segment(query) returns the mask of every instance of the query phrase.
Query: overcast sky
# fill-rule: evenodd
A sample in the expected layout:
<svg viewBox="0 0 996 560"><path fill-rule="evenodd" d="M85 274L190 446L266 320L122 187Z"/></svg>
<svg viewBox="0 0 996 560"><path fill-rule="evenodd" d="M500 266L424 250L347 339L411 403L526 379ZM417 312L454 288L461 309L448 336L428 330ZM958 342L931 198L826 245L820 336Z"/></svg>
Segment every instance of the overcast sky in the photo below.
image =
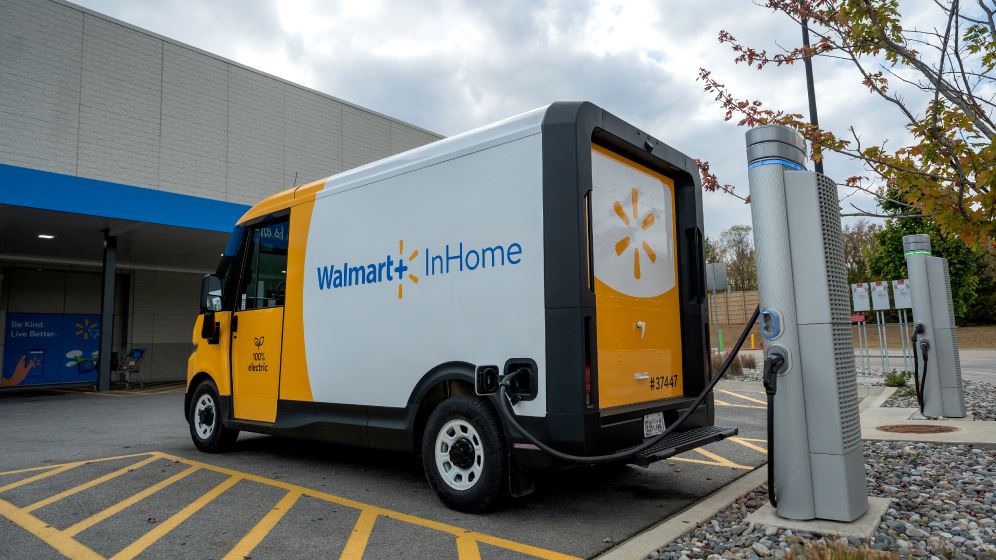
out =
<svg viewBox="0 0 996 560"><path fill-rule="evenodd" d="M746 194L745 130L723 120L723 112L696 80L699 67L707 67L738 96L760 98L778 109L807 114L803 66L757 71L733 64L730 50L715 39L722 28L748 43L774 49L799 45L801 31L792 21L745 0L678 0L468 2L432 0L402 2L306 0L213 0L77 0L83 6L261 70L449 136L557 100L590 100L693 157L709 160L722 181L735 184ZM895 146L905 138L899 115L863 89L850 65L828 60L816 61L816 84L821 124L840 133L853 123L869 141L887 139ZM750 224L749 207L722 193L705 193L706 234L714 237L733 224ZM916 23L941 26L939 11L930 0L905 0L902 13ZM825 172L839 180L861 172L853 163L830 156ZM854 195L846 201L870 209L875 206L868 196Z"/></svg>

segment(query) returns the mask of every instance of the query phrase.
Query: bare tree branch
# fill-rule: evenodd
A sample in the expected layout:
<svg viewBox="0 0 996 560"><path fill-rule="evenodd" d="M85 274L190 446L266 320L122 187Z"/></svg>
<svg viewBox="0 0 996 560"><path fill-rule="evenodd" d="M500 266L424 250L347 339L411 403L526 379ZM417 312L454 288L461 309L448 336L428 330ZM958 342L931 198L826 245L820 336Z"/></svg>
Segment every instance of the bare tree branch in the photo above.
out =
<svg viewBox="0 0 996 560"><path fill-rule="evenodd" d="M841 216L862 216L869 217L892 218L901 218L922 217L922 214L918 213L914 214L913 213L903 214L886 214L873 212L862 209L857 206L852 202L848 204L858 212L856 213L842 213Z"/></svg>

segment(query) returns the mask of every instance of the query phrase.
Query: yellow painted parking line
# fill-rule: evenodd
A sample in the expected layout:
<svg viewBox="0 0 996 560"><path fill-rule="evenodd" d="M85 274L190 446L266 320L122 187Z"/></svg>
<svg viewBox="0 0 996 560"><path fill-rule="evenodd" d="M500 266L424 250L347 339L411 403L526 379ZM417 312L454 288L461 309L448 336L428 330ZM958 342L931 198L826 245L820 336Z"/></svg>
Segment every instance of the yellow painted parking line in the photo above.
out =
<svg viewBox="0 0 996 560"><path fill-rule="evenodd" d="M766 409L766 407L764 406L737 404L730 403L719 399L714 399L714 401L717 405L722 406L742 408L755 409Z"/></svg>
<svg viewBox="0 0 996 560"><path fill-rule="evenodd" d="M110 560L125 560L133 558L140 554L187 519L241 480L239 476L231 476L221 483L176 513L113 556Z"/></svg>
<svg viewBox="0 0 996 560"><path fill-rule="evenodd" d="M716 390L725 394L763 405L767 405L766 401L747 396L739 393L727 390L721 389L716 389Z"/></svg>
<svg viewBox="0 0 996 560"><path fill-rule="evenodd" d="M46 465L44 466L27 468L0 472L0 476L12 475L17 474L47 470L56 468L62 465Z"/></svg>
<svg viewBox="0 0 996 560"><path fill-rule="evenodd" d="M456 540L457 546L458 560L481 560L479 548L477 541L469 534L457 536Z"/></svg>
<svg viewBox="0 0 996 560"><path fill-rule="evenodd" d="M764 454L767 455L768 452L766 448L756 445L752 442L766 442L766 440L762 440L754 438L729 437L727 440Z"/></svg>
<svg viewBox="0 0 996 560"><path fill-rule="evenodd" d="M117 470L44 499L38 501L22 508L26 512L31 512L60 500L98 485L133 471L160 458L151 456L126 467Z"/></svg>
<svg viewBox="0 0 996 560"><path fill-rule="evenodd" d="M251 553L273 529L301 496L301 492L288 492L225 556L223 560L242 560L249 557Z"/></svg>
<svg viewBox="0 0 996 560"><path fill-rule="evenodd" d="M135 394L143 395L152 395L183 393L184 389L183 387L170 387L172 388L167 388L151 390L140 391Z"/></svg>
<svg viewBox="0 0 996 560"><path fill-rule="evenodd" d="M49 391L62 394L70 394L85 395L103 397L132 397L136 396L165 394L180 393L184 391L184 386L171 386L167 387L155 387L147 389L114 389L102 392L89 389L84 390L64 389L49 389Z"/></svg>
<svg viewBox="0 0 996 560"><path fill-rule="evenodd" d="M76 560L103 560L102 556L83 544L71 538L39 519L4 500L0 499L0 515L8 519L43 541L60 553L69 558Z"/></svg>
<svg viewBox="0 0 996 560"><path fill-rule="evenodd" d="M741 465L723 457L717 454L701 448L698 448L691 451L706 457L711 460L696 459L685 457L673 457L669 460L700 464L724 467L732 468L740 470L754 470L752 466Z"/></svg>
<svg viewBox="0 0 996 560"><path fill-rule="evenodd" d="M41 480L70 470L84 464L84 462L75 462L62 465L54 468L46 472L23 479L0 487L0 493L1 493Z"/></svg>
<svg viewBox="0 0 996 560"><path fill-rule="evenodd" d="M201 468L197 466L191 466L186 469L143 490L87 518L76 523L63 531L68 536L73 536L125 509L147 497L194 473Z"/></svg>
<svg viewBox="0 0 996 560"><path fill-rule="evenodd" d="M340 556L340 560L360 560L363 556L375 523L379 513L366 508L361 512L353 528L350 536Z"/></svg>

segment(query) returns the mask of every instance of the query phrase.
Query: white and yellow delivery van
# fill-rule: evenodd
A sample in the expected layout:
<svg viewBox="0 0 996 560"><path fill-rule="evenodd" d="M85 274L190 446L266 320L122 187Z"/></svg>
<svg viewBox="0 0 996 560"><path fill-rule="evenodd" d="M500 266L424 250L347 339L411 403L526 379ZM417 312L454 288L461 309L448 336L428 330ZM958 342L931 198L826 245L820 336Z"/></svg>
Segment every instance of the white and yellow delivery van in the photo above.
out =
<svg viewBox="0 0 996 560"><path fill-rule="evenodd" d="M632 448L660 433L690 407L711 376L704 278L701 190L694 160L590 103L561 102L268 197L248 211L235 227L216 274L205 277L188 366L185 410L194 444L203 451L222 451L243 430L421 454L429 482L446 505L469 512L486 508L500 495L528 493L531 469L565 465L531 443L506 421L493 378L520 371L510 389L516 423L542 442L566 453L590 455ZM710 395L668 439L627 459L640 466L731 435L736 429L713 427L713 402Z"/></svg>

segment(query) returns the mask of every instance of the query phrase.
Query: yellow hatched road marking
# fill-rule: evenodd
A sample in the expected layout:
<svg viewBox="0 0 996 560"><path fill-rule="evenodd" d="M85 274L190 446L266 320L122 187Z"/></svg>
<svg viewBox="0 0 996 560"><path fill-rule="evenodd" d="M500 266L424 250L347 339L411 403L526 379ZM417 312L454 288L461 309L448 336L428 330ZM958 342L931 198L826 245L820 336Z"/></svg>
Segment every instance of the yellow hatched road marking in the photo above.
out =
<svg viewBox="0 0 996 560"><path fill-rule="evenodd" d="M103 557L96 552L28 513L4 500L0 500L0 515L8 519L43 541L60 553L69 558L76 560L103 560Z"/></svg>
<svg viewBox="0 0 996 560"><path fill-rule="evenodd" d="M766 440L762 440L753 438L728 437L727 440L738 444L766 455L767 453L767 449L763 447L751 443L755 441L760 442L766 442Z"/></svg>
<svg viewBox="0 0 996 560"><path fill-rule="evenodd" d="M458 557L459 560L481 560L479 547L475 538L469 533L456 538Z"/></svg>
<svg viewBox="0 0 996 560"><path fill-rule="evenodd" d="M223 560L242 560L247 557L273 529L301 496L301 492L288 492L225 556Z"/></svg>
<svg viewBox="0 0 996 560"><path fill-rule="evenodd" d="M147 497L163 489L197 471L201 468L193 465L186 469L143 490L97 513L86 519L80 521L64 530L64 533L69 536L73 536L125 509Z"/></svg>
<svg viewBox="0 0 996 560"><path fill-rule="evenodd" d="M682 457L672 457L670 460L685 462L708 465L726 467L742 470L753 470L755 467L741 465L714 453L701 448L691 450L712 460L711 461Z"/></svg>
<svg viewBox="0 0 996 560"><path fill-rule="evenodd" d="M159 459L158 457L150 456L129 466L122 468L59 493L31 504L22 508L26 512L31 512L70 496L96 486L132 471Z"/></svg>
<svg viewBox="0 0 996 560"><path fill-rule="evenodd" d="M724 406L741 408L756 409L760 409L764 410L767 407L761 406L751 405L735 404L731 403L718 399L714 399L715 403L720 406Z"/></svg>
<svg viewBox="0 0 996 560"><path fill-rule="evenodd" d="M721 389L716 389L716 390L725 394L746 400L752 402L764 405L768 404L766 401L747 396L739 393L727 390Z"/></svg>
<svg viewBox="0 0 996 560"><path fill-rule="evenodd" d="M143 461L110 474L116 474L160 458L188 465L187 469L149 487L62 531L57 530L30 514L27 508L19 508L0 499L0 515L11 520L69 558L91 559L103 557L72 538L85 530L199 470L207 470L230 476L226 480L194 501L113 556L112 560L132 558L140 554L239 481L244 480L284 489L288 492L229 553L228 557L236 558L245 557L268 535L302 495L361 511L341 558L362 558L377 518L383 517L449 534L455 537L460 560L480 560L479 542L527 555L548 560L578 560L573 556L469 530L445 523L383 508L285 482L154 451L0 473L8 474L46 470L40 474L0 487L0 491L15 488L87 464L136 457L146 457ZM96 485L113 477L105 476L72 489L73 494ZM35 509L42 507L39 502L27 507ZM47 498L44 502L51 503L58 500Z"/></svg>
<svg viewBox="0 0 996 560"><path fill-rule="evenodd" d="M227 479L194 501L116 554L110 560L124 560L134 558L205 506L238 482L241 478L237 476L232 476Z"/></svg>
<svg viewBox="0 0 996 560"><path fill-rule="evenodd" d="M340 556L340 560L360 560L363 556L375 523L378 516L376 512L369 509L364 509L361 512L354 526L351 534Z"/></svg>
<svg viewBox="0 0 996 560"><path fill-rule="evenodd" d="M471 535L479 542L548 560L577 560L577 557L482 533L470 532L463 528L448 524L367 504L346 498L268 478L159 452L152 452L158 456L196 466L209 470L280 488L290 491L300 491L303 495L355 509L366 511L403 522L450 534L456 537L467 534Z"/></svg>

